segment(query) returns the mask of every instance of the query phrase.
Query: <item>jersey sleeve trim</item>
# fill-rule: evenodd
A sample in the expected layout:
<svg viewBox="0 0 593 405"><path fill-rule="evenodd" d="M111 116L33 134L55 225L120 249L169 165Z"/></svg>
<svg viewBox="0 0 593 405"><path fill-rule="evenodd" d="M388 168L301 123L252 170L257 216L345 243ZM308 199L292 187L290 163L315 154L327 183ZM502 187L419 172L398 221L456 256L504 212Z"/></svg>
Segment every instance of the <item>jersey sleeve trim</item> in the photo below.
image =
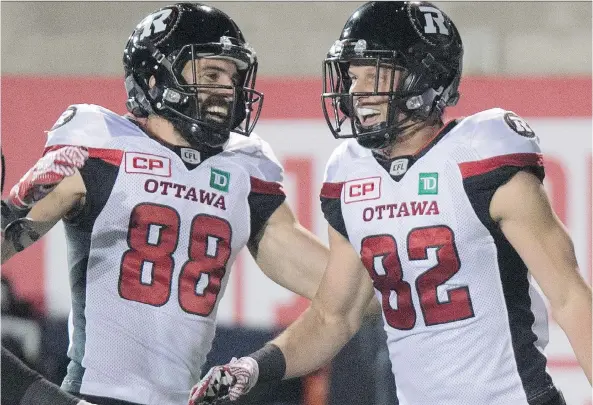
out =
<svg viewBox="0 0 593 405"><path fill-rule="evenodd" d="M341 197L342 190L344 183L342 182L330 183L332 182L324 182L320 194L320 198L340 199Z"/></svg>
<svg viewBox="0 0 593 405"><path fill-rule="evenodd" d="M287 197L283 194L267 194L253 193L253 192L249 194L248 200L250 211L251 230L249 238L250 242L256 240L259 233L269 219L277 209L284 202Z"/></svg>
<svg viewBox="0 0 593 405"><path fill-rule="evenodd" d="M262 180L256 177L250 176L251 188L251 193L264 194L285 196L285 194L282 183L278 182Z"/></svg>
<svg viewBox="0 0 593 405"><path fill-rule="evenodd" d="M122 150L106 149L93 148L89 148L89 157L97 158L103 160L104 162L112 164L118 166L121 164L124 154Z"/></svg>
<svg viewBox="0 0 593 405"><path fill-rule="evenodd" d="M87 148L89 154L89 158L96 158L101 160L105 162L119 167L123 159L124 152L121 150L112 149L94 148ZM45 148L43 155L47 154L48 152L62 148L69 145L54 145Z"/></svg>
<svg viewBox="0 0 593 405"><path fill-rule="evenodd" d="M464 179L485 174L507 166L514 167L530 167L538 169L536 173L541 180L544 176L543 171L543 155L540 153L518 153L514 154L503 155L476 161L460 163L459 166L463 179Z"/></svg>
<svg viewBox="0 0 593 405"><path fill-rule="evenodd" d="M331 226L338 232L348 240L348 234L342 213L341 201L340 199L320 197L321 204L321 208L325 218L330 226Z"/></svg>
<svg viewBox="0 0 593 405"><path fill-rule="evenodd" d="M325 218L329 224L331 226L348 240L348 235L344 220L342 213L341 200L341 195L344 183L340 182L333 183L331 182L325 182L322 186L320 193L321 208Z"/></svg>

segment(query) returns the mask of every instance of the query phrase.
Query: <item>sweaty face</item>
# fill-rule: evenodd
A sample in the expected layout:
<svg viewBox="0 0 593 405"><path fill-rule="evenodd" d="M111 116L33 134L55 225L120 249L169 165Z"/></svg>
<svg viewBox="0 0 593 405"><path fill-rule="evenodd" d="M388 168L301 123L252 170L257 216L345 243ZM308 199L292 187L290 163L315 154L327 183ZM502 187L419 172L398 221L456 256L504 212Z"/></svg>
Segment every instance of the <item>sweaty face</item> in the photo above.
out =
<svg viewBox="0 0 593 405"><path fill-rule="evenodd" d="M395 91L400 78L401 72L390 67L380 67L377 78L377 70L375 65L351 65L348 70L348 74L351 80L350 94L357 93L366 93ZM362 127L367 128L377 125L387 120L388 116L388 95L354 95L353 98L355 113Z"/></svg>
<svg viewBox="0 0 593 405"><path fill-rule="evenodd" d="M196 112L197 118L219 124L227 124L231 116L234 93L233 86L238 84L239 76L235 63L229 60L223 59L205 59L204 58L186 62L181 74L188 85L198 85L207 87L200 87L198 91L198 99L199 111Z"/></svg>

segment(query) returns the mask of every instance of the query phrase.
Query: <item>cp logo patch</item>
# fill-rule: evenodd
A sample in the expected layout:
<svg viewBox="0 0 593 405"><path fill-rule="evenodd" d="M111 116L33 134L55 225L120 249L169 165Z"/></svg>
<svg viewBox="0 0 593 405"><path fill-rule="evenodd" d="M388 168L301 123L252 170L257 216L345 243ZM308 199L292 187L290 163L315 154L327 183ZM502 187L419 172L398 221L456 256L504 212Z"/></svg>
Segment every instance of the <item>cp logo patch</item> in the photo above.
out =
<svg viewBox="0 0 593 405"><path fill-rule="evenodd" d="M344 192L344 201L346 204L360 201L379 199L381 196L381 177L371 177L360 179L352 180L345 183Z"/></svg>

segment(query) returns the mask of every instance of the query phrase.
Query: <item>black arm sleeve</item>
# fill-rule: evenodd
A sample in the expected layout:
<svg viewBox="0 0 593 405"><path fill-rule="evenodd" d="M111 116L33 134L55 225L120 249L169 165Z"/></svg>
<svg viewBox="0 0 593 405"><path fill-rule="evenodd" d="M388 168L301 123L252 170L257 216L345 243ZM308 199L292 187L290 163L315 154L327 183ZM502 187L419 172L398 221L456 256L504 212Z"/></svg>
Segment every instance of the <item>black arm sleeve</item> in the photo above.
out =
<svg viewBox="0 0 593 405"><path fill-rule="evenodd" d="M255 193L251 192L248 199L251 215L251 228L250 241L255 241L260 231L277 208L285 201L286 197L284 194L279 195Z"/></svg>
<svg viewBox="0 0 593 405"><path fill-rule="evenodd" d="M328 223L337 231L348 240L348 235L342 214L341 203L341 199L331 198L322 197L320 197L322 211Z"/></svg>
<svg viewBox="0 0 593 405"><path fill-rule="evenodd" d="M85 230L91 233L95 221L102 211L110 195L118 175L119 167L103 160L98 158L89 158L83 167L79 171L82 177L86 190L86 196L84 206L72 216L65 219L65 222Z"/></svg>
<svg viewBox="0 0 593 405"><path fill-rule="evenodd" d="M498 226L490 216L490 203L497 189L509 181L514 175L523 170L534 174L542 183L545 176L544 167L530 167L508 166L504 166L494 170L478 175L465 178L463 181L464 188L473 208L481 222L491 231L498 230Z"/></svg>
<svg viewBox="0 0 593 405"><path fill-rule="evenodd" d="M2 347L1 352L1 405L75 405L81 400L63 391L57 386L46 380L38 373L28 367L8 350Z"/></svg>

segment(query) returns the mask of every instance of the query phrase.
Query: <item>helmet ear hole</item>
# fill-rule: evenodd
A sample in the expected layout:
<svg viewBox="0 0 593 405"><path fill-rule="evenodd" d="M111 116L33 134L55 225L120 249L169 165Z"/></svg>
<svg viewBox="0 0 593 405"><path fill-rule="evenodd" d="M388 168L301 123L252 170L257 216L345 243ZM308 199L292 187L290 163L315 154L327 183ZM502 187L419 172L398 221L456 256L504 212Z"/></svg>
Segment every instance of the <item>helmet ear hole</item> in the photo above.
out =
<svg viewBox="0 0 593 405"><path fill-rule="evenodd" d="M145 93L131 74L125 77L125 86L128 96L126 103L127 110L132 114L137 117L145 118L153 111L150 102L146 98Z"/></svg>
<svg viewBox="0 0 593 405"><path fill-rule="evenodd" d="M148 94L152 100L157 100L161 98L163 92L161 88L158 86L153 86L155 87L150 88L148 92Z"/></svg>

